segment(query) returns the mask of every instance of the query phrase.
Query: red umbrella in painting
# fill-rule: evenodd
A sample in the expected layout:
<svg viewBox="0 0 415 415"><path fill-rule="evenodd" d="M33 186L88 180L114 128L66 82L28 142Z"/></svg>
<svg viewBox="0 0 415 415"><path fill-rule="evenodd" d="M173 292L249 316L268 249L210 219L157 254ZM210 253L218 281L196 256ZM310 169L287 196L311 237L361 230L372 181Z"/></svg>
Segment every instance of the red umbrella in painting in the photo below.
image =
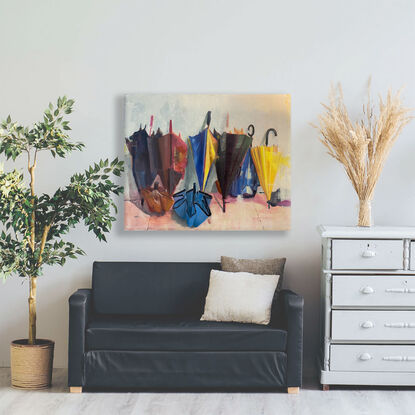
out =
<svg viewBox="0 0 415 415"><path fill-rule="evenodd" d="M184 175L187 159L187 147L180 135L175 134L172 129L172 121L170 121L169 133L164 135L159 129L149 137L147 141L149 170L154 178L157 174L160 178L161 185L156 181L153 186L149 186L141 191L143 197L150 211L155 213L162 214L169 210L172 206L174 202L172 195L177 185Z"/></svg>
<svg viewBox="0 0 415 415"><path fill-rule="evenodd" d="M152 188L147 188L142 190L142 195L148 207L151 212L159 214L163 214L169 210L170 210L173 205L174 201L173 197L166 191L160 188L156 182Z"/></svg>
<svg viewBox="0 0 415 415"><path fill-rule="evenodd" d="M216 162L216 168L219 186L219 190L222 195L223 205L223 213L226 209L225 204L225 198L230 195L233 182L238 175L247 152L252 144L252 137L244 134L232 133L225 132L219 137L218 154L218 158Z"/></svg>
<svg viewBox="0 0 415 415"><path fill-rule="evenodd" d="M183 178L187 161L187 147L180 134L178 135L173 132L172 126L172 122L170 119L169 133L158 138L157 143L159 158L158 173L164 188L169 194L173 194L176 187L181 179Z"/></svg>

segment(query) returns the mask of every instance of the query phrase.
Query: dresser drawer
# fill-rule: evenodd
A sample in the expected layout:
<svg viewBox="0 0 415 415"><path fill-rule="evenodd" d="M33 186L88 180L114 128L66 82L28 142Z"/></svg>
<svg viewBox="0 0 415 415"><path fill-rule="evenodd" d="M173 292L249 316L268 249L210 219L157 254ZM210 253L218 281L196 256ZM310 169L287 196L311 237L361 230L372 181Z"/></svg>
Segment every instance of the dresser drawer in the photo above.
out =
<svg viewBox="0 0 415 415"><path fill-rule="evenodd" d="M380 341L415 341L415 311L370 311L366 310L358 311L338 310L332 312L332 340L339 340L363 341L367 340Z"/></svg>
<svg viewBox="0 0 415 415"><path fill-rule="evenodd" d="M332 305L340 307L353 306L386 306L415 307L415 276L404 276L400 275L392 276L382 276L334 275L332 286Z"/></svg>
<svg viewBox="0 0 415 415"><path fill-rule="evenodd" d="M411 241L410 246L410 270L415 271L415 242L413 241Z"/></svg>
<svg viewBox="0 0 415 415"><path fill-rule="evenodd" d="M332 345L330 349L330 370L335 371L349 371L410 372L415 372L415 346L385 345Z"/></svg>
<svg viewBox="0 0 415 415"><path fill-rule="evenodd" d="M336 239L332 239L332 269L360 269L399 270L403 269L403 240L384 240Z"/></svg>

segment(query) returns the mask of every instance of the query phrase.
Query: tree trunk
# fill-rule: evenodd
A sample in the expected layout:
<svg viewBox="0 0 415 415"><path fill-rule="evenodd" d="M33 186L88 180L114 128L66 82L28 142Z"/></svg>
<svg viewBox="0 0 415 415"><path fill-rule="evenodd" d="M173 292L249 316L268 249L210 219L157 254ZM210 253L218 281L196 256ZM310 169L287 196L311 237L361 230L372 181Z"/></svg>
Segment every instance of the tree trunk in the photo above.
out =
<svg viewBox="0 0 415 415"><path fill-rule="evenodd" d="M29 296L28 300L29 310L29 327L28 344L33 345L36 341L36 291L37 277L33 276L29 278ZM28 170L30 174L30 185L32 200L32 205L33 209L31 217L30 230L31 228L30 240L30 244L33 256L35 253L35 228L36 220L34 206L35 208L35 202L34 198L35 194L34 189L35 178L36 158L36 153L35 153L33 165L30 167L30 156L28 153Z"/></svg>
<svg viewBox="0 0 415 415"><path fill-rule="evenodd" d="M34 253L35 249L35 224L36 220L35 213L34 209L33 210L31 217L31 224L30 222L31 233L30 237L31 245L32 252ZM30 175L31 180L30 181L31 196L34 198L35 194L34 191L35 175L34 171L36 166L35 162L31 167L28 168ZM35 202L33 198L31 201L33 209L35 205Z"/></svg>
<svg viewBox="0 0 415 415"><path fill-rule="evenodd" d="M29 296L28 300L29 306L29 332L28 343L31 345L35 344L36 340L36 299L37 277L35 276L29 278Z"/></svg>

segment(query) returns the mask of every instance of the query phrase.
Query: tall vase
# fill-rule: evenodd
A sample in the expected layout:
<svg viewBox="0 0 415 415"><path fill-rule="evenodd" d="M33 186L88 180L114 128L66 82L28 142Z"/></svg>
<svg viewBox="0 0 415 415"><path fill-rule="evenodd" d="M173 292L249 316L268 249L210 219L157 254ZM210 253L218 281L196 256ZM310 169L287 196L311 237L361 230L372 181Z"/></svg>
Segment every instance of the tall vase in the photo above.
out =
<svg viewBox="0 0 415 415"><path fill-rule="evenodd" d="M364 200L359 200L359 207L358 226L361 227L370 227L371 225L371 201L370 199L366 199Z"/></svg>

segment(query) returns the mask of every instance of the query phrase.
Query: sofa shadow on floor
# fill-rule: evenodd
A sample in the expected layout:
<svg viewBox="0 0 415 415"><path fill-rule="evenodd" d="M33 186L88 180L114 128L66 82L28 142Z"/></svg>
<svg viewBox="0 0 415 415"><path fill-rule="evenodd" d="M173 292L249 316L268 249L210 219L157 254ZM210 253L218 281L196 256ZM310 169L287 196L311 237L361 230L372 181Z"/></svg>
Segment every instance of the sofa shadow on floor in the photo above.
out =
<svg viewBox="0 0 415 415"><path fill-rule="evenodd" d="M272 390L250 391L233 390L229 389L225 391L216 389L208 390L204 389L188 391L179 389L175 390L160 390L125 388L127 389L99 388L84 388L81 393L100 394L129 394L133 393L138 394L151 393L156 395L167 394L228 394L249 395L253 394L258 395L268 395L270 394L287 395L286 388L280 388ZM68 394L69 390L68 384L68 370L61 368L53 369L52 383L52 387L48 389L29 391L25 391L12 388L10 381L10 367L0 367L0 402L4 393L13 392L17 393L23 397L26 394L50 394L63 393ZM321 390L320 386L316 378L303 379L304 383L301 389L312 390ZM2 408L0 403L0 409Z"/></svg>

